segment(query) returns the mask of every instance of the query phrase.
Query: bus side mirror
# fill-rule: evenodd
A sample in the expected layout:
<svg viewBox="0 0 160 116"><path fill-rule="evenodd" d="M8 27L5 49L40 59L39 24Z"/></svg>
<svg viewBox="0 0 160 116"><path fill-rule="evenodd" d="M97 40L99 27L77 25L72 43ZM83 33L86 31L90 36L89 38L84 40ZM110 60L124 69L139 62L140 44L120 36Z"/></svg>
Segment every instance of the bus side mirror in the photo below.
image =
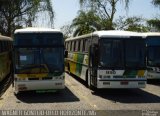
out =
<svg viewBox="0 0 160 116"><path fill-rule="evenodd" d="M65 50L65 54L64 55L66 59L68 56L68 52L69 51Z"/></svg>

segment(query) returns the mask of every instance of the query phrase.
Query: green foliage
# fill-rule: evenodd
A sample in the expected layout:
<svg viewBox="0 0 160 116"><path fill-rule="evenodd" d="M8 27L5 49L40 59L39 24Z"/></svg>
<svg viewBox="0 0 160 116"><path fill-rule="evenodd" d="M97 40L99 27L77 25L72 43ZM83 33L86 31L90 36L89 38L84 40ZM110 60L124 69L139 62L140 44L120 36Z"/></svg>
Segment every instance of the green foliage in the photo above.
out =
<svg viewBox="0 0 160 116"><path fill-rule="evenodd" d="M159 7L160 5L160 0L152 0L152 2L155 6Z"/></svg>
<svg viewBox="0 0 160 116"><path fill-rule="evenodd" d="M99 17L94 14L94 12L90 11L88 12L80 11L78 16L74 19L71 25L72 28L76 28L75 29L73 36L76 36L86 34L92 32L96 30L99 30L100 28L99 19L100 21Z"/></svg>
<svg viewBox="0 0 160 116"><path fill-rule="evenodd" d="M95 16L99 18L98 19L96 22L96 24L100 25L98 26L100 27L96 30L111 30L115 29L115 25L114 21L116 10L116 6L118 2L123 3L125 3L125 8L127 9L129 5L130 1L128 0L79 0L79 1L82 11L87 11L85 12L92 11ZM89 16L89 19L87 21L91 18Z"/></svg>
<svg viewBox="0 0 160 116"><path fill-rule="evenodd" d="M145 26L145 20L143 18L139 17L131 17L127 18L123 17L119 17L119 18L116 22L116 29L121 30L133 31L140 32L145 32L149 31L149 27Z"/></svg>
<svg viewBox="0 0 160 116"><path fill-rule="evenodd" d="M147 22L150 27L150 28L154 28L159 31L160 31L160 20L158 19L151 19L147 21Z"/></svg>
<svg viewBox="0 0 160 116"><path fill-rule="evenodd" d="M61 27L61 31L63 32L64 38L65 39L66 39L72 36L73 28L71 28L71 24L67 24Z"/></svg>
<svg viewBox="0 0 160 116"><path fill-rule="evenodd" d="M16 28L20 28L24 26L32 26L33 21L37 18L36 15L38 13L44 11L48 11L50 17L50 21L53 22L54 13L53 12L52 5L50 1L50 0L16 0L0 0L0 33L2 33L4 35L11 36L11 35L14 31Z"/></svg>

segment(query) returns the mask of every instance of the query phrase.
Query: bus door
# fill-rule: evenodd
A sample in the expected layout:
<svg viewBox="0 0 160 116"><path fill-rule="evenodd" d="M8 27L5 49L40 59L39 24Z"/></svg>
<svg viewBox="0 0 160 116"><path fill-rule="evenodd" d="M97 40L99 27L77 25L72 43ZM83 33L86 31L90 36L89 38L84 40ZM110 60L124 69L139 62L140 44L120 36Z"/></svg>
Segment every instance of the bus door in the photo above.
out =
<svg viewBox="0 0 160 116"><path fill-rule="evenodd" d="M89 79L90 77L89 81L90 79L90 84L94 85L95 87L97 84L97 72L98 68L97 70L98 66L98 45L94 45L96 44L92 45L91 44L89 51L89 77L90 75Z"/></svg>

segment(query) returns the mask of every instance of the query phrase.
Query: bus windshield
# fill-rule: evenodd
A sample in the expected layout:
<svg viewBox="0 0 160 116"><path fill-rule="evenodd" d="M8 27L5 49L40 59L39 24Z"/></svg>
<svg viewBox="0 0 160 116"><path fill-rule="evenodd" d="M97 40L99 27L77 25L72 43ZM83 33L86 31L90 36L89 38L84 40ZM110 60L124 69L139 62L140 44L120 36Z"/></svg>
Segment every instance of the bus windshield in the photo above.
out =
<svg viewBox="0 0 160 116"><path fill-rule="evenodd" d="M19 48L15 50L16 56L16 73L51 73L57 71L63 71L63 49L61 48L46 48L42 49L38 48Z"/></svg>
<svg viewBox="0 0 160 116"><path fill-rule="evenodd" d="M16 73L21 73L19 74L28 73L44 73L63 72L64 70L64 65L63 60L64 56L63 49L64 51L63 35L60 33L22 33L20 34L16 34L15 36L15 40L14 44L15 48L15 62L16 70L15 68Z"/></svg>
<svg viewBox="0 0 160 116"><path fill-rule="evenodd" d="M148 47L148 65L151 66L160 66L160 46L152 46Z"/></svg>
<svg viewBox="0 0 160 116"><path fill-rule="evenodd" d="M147 59L147 65L150 66L160 66L160 37L158 36L148 36L146 40L147 46L147 52L148 50Z"/></svg>
<svg viewBox="0 0 160 116"><path fill-rule="evenodd" d="M52 45L63 45L63 35L60 33L22 33L24 34L19 33L21 34L16 34L15 37L14 45L17 46L37 46Z"/></svg>
<svg viewBox="0 0 160 116"><path fill-rule="evenodd" d="M124 60L123 56L124 52L123 51L123 42L119 40L114 40L116 39L112 40L106 39L101 39L100 42L99 47L100 45L100 66L102 67L115 68L113 67L118 68L123 68L124 66Z"/></svg>
<svg viewBox="0 0 160 116"><path fill-rule="evenodd" d="M129 68L144 68L145 66L145 44L144 40L140 39L137 39L139 40L133 38L132 40L126 40L125 47L126 52L125 56L126 62L126 67Z"/></svg>
<svg viewBox="0 0 160 116"><path fill-rule="evenodd" d="M126 67L127 68L145 68L145 44L144 40L136 39L137 38L125 39L117 39L113 38L112 40L110 39L101 39L100 42L99 47L100 45L100 62L99 60L100 67L104 67L111 68L117 69L115 68L121 69Z"/></svg>

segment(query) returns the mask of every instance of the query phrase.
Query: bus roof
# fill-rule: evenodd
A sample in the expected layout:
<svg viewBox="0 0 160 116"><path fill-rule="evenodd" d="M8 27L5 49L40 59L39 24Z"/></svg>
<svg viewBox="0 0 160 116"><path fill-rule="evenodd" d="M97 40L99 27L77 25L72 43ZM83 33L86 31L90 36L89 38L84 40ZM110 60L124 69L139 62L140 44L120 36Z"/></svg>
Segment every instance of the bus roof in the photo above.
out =
<svg viewBox="0 0 160 116"><path fill-rule="evenodd" d="M137 32L126 31L114 30L105 30L103 31L96 31L90 34L86 34L86 35L79 36L72 38L70 38L66 39L66 41L78 39L87 37L91 36L106 37L120 37L125 38L126 37L127 38L133 36L142 37L142 34L141 34Z"/></svg>
<svg viewBox="0 0 160 116"><path fill-rule="evenodd" d="M0 41L12 41L14 40L10 37L0 35Z"/></svg>
<svg viewBox="0 0 160 116"><path fill-rule="evenodd" d="M160 32L145 32L147 33L143 33L142 32L143 36L147 37L148 36L160 36Z"/></svg>
<svg viewBox="0 0 160 116"><path fill-rule="evenodd" d="M29 28L19 29L15 30L14 34L23 33L63 33L61 31L57 29L45 28L41 28L31 27L27 27Z"/></svg>

